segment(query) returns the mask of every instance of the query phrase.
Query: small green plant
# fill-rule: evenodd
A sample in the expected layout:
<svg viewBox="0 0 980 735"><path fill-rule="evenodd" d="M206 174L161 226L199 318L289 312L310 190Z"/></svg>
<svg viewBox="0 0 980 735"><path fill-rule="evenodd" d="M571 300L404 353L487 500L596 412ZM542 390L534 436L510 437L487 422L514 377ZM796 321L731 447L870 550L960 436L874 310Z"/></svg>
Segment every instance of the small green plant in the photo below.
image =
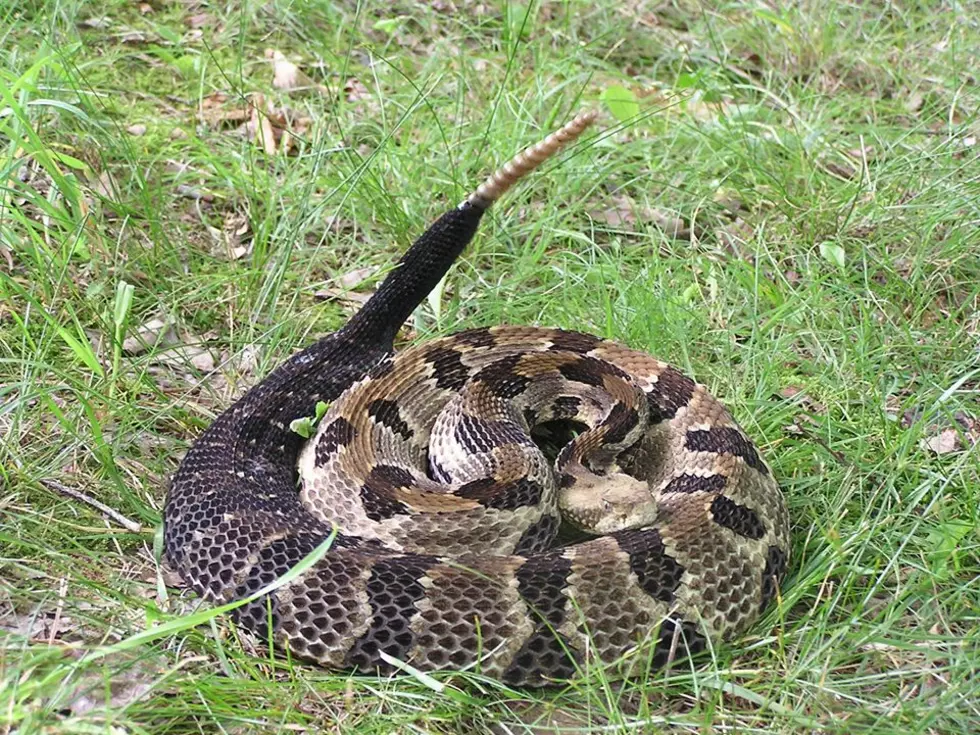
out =
<svg viewBox="0 0 980 735"><path fill-rule="evenodd" d="M290 424L290 430L304 438L308 439L312 437L316 427L322 419L329 408L329 404L321 401L316 404L314 416L293 420Z"/></svg>

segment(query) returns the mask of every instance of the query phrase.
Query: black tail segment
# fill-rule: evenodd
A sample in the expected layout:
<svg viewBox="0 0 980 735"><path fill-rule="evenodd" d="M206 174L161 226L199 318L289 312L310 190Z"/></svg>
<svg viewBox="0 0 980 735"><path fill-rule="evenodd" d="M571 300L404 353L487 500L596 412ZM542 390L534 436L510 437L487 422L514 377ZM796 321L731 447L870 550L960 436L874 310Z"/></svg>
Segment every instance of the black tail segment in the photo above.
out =
<svg viewBox="0 0 980 735"><path fill-rule="evenodd" d="M414 310L439 282L473 237L486 208L465 202L458 207L444 214L423 233L404 255L373 296L341 331L360 345L390 351L397 332Z"/></svg>

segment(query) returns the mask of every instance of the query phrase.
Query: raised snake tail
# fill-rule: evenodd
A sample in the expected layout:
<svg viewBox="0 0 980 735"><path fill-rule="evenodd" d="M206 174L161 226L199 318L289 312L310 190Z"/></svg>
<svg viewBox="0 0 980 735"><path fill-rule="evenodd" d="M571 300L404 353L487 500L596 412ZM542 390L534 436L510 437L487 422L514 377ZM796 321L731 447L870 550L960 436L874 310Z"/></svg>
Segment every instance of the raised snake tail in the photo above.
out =
<svg viewBox="0 0 980 735"><path fill-rule="evenodd" d="M580 114L562 128L520 153L495 172L459 206L446 212L421 235L404 255L373 296L345 327L345 332L355 334L360 342L373 344L384 350L390 350L395 334L416 307L437 284L472 239L484 211L518 181L579 136L597 119L597 112L589 111Z"/></svg>
<svg viewBox="0 0 980 735"><path fill-rule="evenodd" d="M481 184L464 202L482 209L487 209L513 186L518 181L538 167L543 162L554 155L568 144L576 140L599 117L596 111L588 111L580 114L567 124L538 143L527 148L498 169Z"/></svg>

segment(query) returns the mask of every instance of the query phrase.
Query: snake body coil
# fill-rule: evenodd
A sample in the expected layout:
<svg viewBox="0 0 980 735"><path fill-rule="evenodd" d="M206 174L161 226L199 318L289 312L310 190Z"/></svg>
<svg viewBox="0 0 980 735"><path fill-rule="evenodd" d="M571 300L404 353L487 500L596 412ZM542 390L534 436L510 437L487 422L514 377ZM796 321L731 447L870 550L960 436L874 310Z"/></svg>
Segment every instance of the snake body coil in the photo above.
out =
<svg viewBox="0 0 980 735"><path fill-rule="evenodd" d="M773 597L788 560L788 516L784 500L759 452L718 401L680 371L647 355L587 334L531 327L495 327L468 331L393 354L393 336L470 240L484 211L512 184L585 129L594 118L586 114L508 163L458 207L444 215L413 245L371 299L346 325L284 363L218 418L192 446L174 478L164 511L166 555L200 594L218 603L249 597L284 575L340 527L330 549L304 574L235 610L239 624L289 646L294 653L332 667L387 672L397 659L421 670L470 669L516 684L536 685L571 677L582 665L626 660L660 666L671 657L744 632ZM317 401L334 402L307 444L288 428L292 420L311 414ZM579 544L552 546L562 518L594 537ZM545 433L562 446L550 460L539 447Z"/></svg>

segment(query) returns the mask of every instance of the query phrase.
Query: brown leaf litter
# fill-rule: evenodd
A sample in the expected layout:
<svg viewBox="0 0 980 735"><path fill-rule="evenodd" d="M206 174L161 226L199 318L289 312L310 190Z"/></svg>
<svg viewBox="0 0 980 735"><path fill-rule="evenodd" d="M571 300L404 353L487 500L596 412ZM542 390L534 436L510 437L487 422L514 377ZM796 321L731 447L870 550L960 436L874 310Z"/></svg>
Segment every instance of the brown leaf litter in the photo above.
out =
<svg viewBox="0 0 980 735"><path fill-rule="evenodd" d="M272 87L288 92L315 91L325 95L328 91L326 87L316 82L300 70L299 66L290 60L278 50L269 48L265 52L265 57L271 61L273 68Z"/></svg>
<svg viewBox="0 0 980 735"><path fill-rule="evenodd" d="M245 128L247 136L268 154L273 155L280 151L288 154L297 149L297 141L305 135L312 123L312 119L306 116L295 114L287 108L276 108L274 104L260 93L255 93L250 96L250 118Z"/></svg>
<svg viewBox="0 0 980 735"><path fill-rule="evenodd" d="M922 430L923 435L919 442L919 448L939 456L965 451L980 443L980 421L964 411L956 411L951 418L941 416L929 422ZM885 413L905 430L911 429L923 419L926 409L921 406L914 406L905 410L901 410L901 401L898 396L891 395L885 400Z"/></svg>
<svg viewBox="0 0 980 735"><path fill-rule="evenodd" d="M594 208L589 211L589 216L595 220L614 228L633 227L639 222L652 223L665 233L669 237L676 239L690 239L691 229L685 220L674 212L666 210L638 204L625 194L615 194L610 197L607 205L603 208Z"/></svg>
<svg viewBox="0 0 980 735"><path fill-rule="evenodd" d="M245 213L234 211L225 214L221 229L205 224L213 242L212 254L231 260L239 260L251 252L252 239L249 220Z"/></svg>
<svg viewBox="0 0 980 735"><path fill-rule="evenodd" d="M278 107L261 93L253 93L243 98L237 97L233 99L225 93L217 92L201 100L198 111L198 119L214 131L237 125L239 131L270 155L280 152L291 153L296 151L298 140L306 135L313 121L310 117L296 113L285 107Z"/></svg>

